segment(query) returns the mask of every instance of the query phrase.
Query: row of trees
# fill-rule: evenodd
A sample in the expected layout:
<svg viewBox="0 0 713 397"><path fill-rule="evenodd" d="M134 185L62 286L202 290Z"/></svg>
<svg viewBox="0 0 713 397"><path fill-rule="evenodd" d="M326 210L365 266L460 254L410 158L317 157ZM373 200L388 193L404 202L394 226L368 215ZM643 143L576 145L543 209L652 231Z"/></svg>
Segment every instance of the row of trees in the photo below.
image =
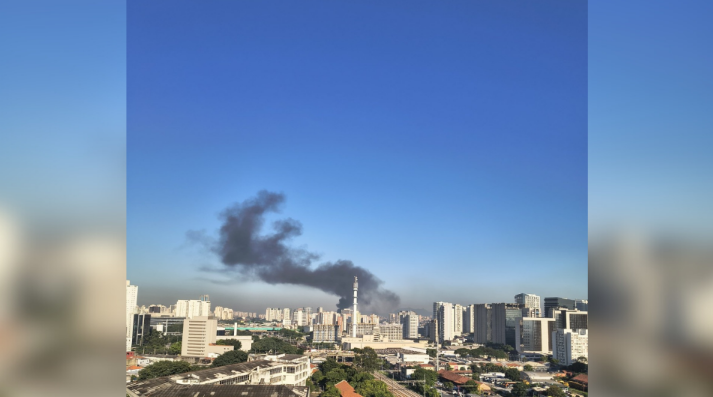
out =
<svg viewBox="0 0 713 397"><path fill-rule="evenodd" d="M320 397L340 397L340 392L334 385L345 380L354 388L356 392L364 397L393 397L392 393L388 391L386 384L375 379L371 373L381 367L382 363L373 349L367 347L364 349L354 349L355 353L354 361L351 366L344 365L336 362L334 359L330 359L320 364L319 368L306 383L313 390L324 389Z"/></svg>

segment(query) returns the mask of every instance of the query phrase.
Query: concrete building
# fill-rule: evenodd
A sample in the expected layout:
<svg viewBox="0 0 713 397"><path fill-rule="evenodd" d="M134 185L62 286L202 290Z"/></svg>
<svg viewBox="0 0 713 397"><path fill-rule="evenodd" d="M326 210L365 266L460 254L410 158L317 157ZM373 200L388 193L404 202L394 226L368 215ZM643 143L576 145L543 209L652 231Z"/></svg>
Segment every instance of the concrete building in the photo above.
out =
<svg viewBox="0 0 713 397"><path fill-rule="evenodd" d="M291 312L289 308L283 308L281 318L283 325L287 326L291 325Z"/></svg>
<svg viewBox="0 0 713 397"><path fill-rule="evenodd" d="M403 331L402 338L405 339L418 339L418 327L419 323L418 316L415 312L411 311L404 311L399 313L400 325L401 323Z"/></svg>
<svg viewBox="0 0 713 397"><path fill-rule="evenodd" d="M131 351L132 341L132 333L134 328L133 323L134 317L134 313L137 303L138 290L138 286L131 285L129 280L126 280L126 327L125 331L126 343L126 352Z"/></svg>
<svg viewBox="0 0 713 397"><path fill-rule="evenodd" d="M552 313L552 317L555 321L555 327L558 329L568 329L573 330L584 329L588 329L588 312L583 312L578 310L560 309L553 309Z"/></svg>
<svg viewBox="0 0 713 397"><path fill-rule="evenodd" d="M214 317L200 316L184 320L181 355L185 357L203 358L210 357L215 357L228 351L233 350L233 346L215 345L217 338L217 321Z"/></svg>
<svg viewBox="0 0 713 397"><path fill-rule="evenodd" d="M453 304L453 336L461 336L463 333L463 317L464 307L459 304Z"/></svg>
<svg viewBox="0 0 713 397"><path fill-rule="evenodd" d="M491 326L492 324L491 342L507 344L517 350L521 348L516 340L516 332L522 333L522 310L525 305L514 303L497 303L492 305L493 312Z"/></svg>
<svg viewBox="0 0 713 397"><path fill-rule="evenodd" d="M403 333L404 333L402 324L384 324L378 325L374 328L378 333L380 341L394 341L403 340Z"/></svg>
<svg viewBox="0 0 713 397"><path fill-rule="evenodd" d="M328 324L314 324L313 327L312 339L313 343L336 343L340 334L338 333L339 329L338 325Z"/></svg>
<svg viewBox="0 0 713 397"><path fill-rule="evenodd" d="M563 365L570 365L576 362L579 357L583 357L588 358L588 330L586 329L573 330L567 329L558 329L552 333L553 349L553 357L558 360Z"/></svg>
<svg viewBox="0 0 713 397"><path fill-rule="evenodd" d="M175 316L187 318L212 316L211 307L210 309L211 304L209 300L203 300L207 298L207 295L203 295L200 300L178 300L176 304Z"/></svg>
<svg viewBox="0 0 713 397"><path fill-rule="evenodd" d="M521 348L517 350L522 353L529 353L552 354L552 333L556 330L555 319L551 318L533 317L522 317L523 326L516 328L516 344Z"/></svg>
<svg viewBox="0 0 713 397"><path fill-rule="evenodd" d="M303 326L308 325L307 315L303 308L298 308L293 311L292 322L292 324L298 326Z"/></svg>
<svg viewBox="0 0 713 397"><path fill-rule="evenodd" d="M472 304L465 307L463 313L463 334L475 334L475 306L476 305Z"/></svg>
<svg viewBox="0 0 713 397"><path fill-rule="evenodd" d="M545 311L544 316L547 317L552 317L552 310L556 308L565 308L573 310L575 309L575 301L571 299L555 297L545 297L544 308Z"/></svg>
<svg viewBox="0 0 713 397"><path fill-rule="evenodd" d="M479 344L484 344L492 341L492 318L493 312L490 304L474 304L475 312L475 342Z"/></svg>
<svg viewBox="0 0 713 397"><path fill-rule="evenodd" d="M531 311L522 314L525 317L541 317L541 297L533 294L520 293L522 294L515 295L515 303L523 304L526 309L533 309L534 313Z"/></svg>
<svg viewBox="0 0 713 397"><path fill-rule="evenodd" d="M436 320L438 331L438 343L441 343L452 340L454 336L453 325L454 327L454 321L453 317L454 313L453 304L446 302L434 302L434 318Z"/></svg>

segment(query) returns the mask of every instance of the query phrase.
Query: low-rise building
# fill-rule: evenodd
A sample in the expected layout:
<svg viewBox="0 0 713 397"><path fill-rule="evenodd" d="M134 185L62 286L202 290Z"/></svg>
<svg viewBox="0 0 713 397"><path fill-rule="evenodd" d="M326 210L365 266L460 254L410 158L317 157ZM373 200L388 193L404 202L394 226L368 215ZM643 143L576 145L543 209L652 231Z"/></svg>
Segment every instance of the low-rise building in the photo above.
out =
<svg viewBox="0 0 713 397"><path fill-rule="evenodd" d="M127 396L134 397L247 397L310 397L310 387L302 386L272 385L236 385L216 384L194 385L189 386L174 384L166 380L166 377L162 377L133 383L127 386L126 392Z"/></svg>

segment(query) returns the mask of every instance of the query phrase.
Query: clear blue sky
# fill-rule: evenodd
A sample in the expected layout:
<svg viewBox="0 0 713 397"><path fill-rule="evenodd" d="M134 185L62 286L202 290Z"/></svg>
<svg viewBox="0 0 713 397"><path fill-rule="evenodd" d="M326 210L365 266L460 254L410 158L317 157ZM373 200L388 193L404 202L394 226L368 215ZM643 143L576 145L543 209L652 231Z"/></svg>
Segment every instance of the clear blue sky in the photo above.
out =
<svg viewBox="0 0 713 397"><path fill-rule="evenodd" d="M362 2L358 3L131 1L128 8L127 120L128 132L128 277L140 287L140 301L168 303L209 293L217 304L262 311L267 306L334 305L335 298L300 287L273 286L253 282L218 286L202 279L221 279L198 268L219 263L217 258L182 246L187 229L217 230L217 213L229 204L249 198L261 189L283 192L288 198L282 214L303 222L304 234L294 242L322 254L323 261L347 259L372 271L402 297L403 307L428 308L435 299L468 303L508 301L519 291L575 298L587 297L587 9L583 1L493 2Z"/></svg>

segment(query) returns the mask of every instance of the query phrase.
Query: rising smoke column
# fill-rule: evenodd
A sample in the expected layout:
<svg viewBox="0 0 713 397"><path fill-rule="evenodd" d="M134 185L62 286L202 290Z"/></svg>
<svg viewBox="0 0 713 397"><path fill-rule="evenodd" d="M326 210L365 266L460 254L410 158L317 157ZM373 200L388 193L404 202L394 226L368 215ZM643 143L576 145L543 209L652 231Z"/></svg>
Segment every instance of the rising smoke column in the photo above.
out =
<svg viewBox="0 0 713 397"><path fill-rule="evenodd" d="M248 276L252 276L271 284L289 284L309 286L340 297L337 307L341 309L351 306L351 299L353 276L358 277L360 286L360 301L373 311L386 312L396 308L399 303L399 297L394 293L381 287L383 282L369 271L346 260L340 260L333 263L327 262L313 268L312 264L319 259L319 255L300 249L291 247L286 243L292 238L302 234L302 226L300 222L291 218L275 221L273 225L274 233L261 235L266 213L279 212L280 207L285 201L284 194L262 190L255 197L227 208L219 215L223 222L220 228L218 241L208 243L211 250L219 256L223 264Z"/></svg>

